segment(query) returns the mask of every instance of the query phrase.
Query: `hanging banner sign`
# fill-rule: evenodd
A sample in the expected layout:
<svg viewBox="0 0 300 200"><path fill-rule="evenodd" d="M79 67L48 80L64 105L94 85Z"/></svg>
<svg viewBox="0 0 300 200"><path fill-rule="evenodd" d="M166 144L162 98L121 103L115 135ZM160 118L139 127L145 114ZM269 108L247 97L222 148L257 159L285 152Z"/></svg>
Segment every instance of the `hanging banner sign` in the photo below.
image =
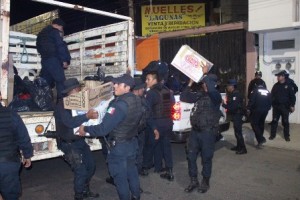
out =
<svg viewBox="0 0 300 200"><path fill-rule="evenodd" d="M149 36L155 33L187 29L201 27L205 26L205 3L197 3L195 4L178 4L156 5L152 5L142 6L141 12L142 22L142 36Z"/></svg>

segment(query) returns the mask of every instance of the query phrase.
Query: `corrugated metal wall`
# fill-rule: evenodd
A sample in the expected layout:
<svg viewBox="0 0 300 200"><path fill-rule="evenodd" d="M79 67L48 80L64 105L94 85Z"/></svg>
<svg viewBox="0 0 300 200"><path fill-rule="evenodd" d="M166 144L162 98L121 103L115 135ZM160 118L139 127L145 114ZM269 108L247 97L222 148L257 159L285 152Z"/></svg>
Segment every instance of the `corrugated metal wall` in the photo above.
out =
<svg viewBox="0 0 300 200"><path fill-rule="evenodd" d="M221 91L226 84L227 80L233 78L237 79L239 84L238 89L245 94L246 82L246 30L238 30L236 31L231 31L208 34L200 36L194 36L174 38L161 39L160 44L160 50L161 60L166 62L171 63L177 52L182 45L186 44L188 45L210 61L214 63L213 69L211 69L213 73L217 74L221 83Z"/></svg>

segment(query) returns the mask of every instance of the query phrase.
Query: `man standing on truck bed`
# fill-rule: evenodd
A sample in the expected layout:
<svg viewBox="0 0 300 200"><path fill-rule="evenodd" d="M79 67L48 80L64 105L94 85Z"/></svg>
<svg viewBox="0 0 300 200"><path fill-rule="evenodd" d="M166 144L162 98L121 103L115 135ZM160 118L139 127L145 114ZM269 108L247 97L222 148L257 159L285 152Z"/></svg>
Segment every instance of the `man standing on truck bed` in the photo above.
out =
<svg viewBox="0 0 300 200"><path fill-rule="evenodd" d="M82 200L88 198L90 199L99 197L99 194L91 192L89 187L89 183L91 179L95 172L96 167L94 159L91 151L89 145L85 141L85 139L74 134L74 128L78 127L84 122L86 122L90 119L98 119L98 113L94 110L90 110L85 114L72 117L71 110L64 109L63 100L64 99L60 99L56 107L55 112L55 116L57 135L58 135L57 140L58 148L63 151L64 155L63 157L70 166L74 174L74 180L75 200ZM79 92L81 88L79 83L76 78L70 78L64 82L64 89L62 92L63 94L70 95Z"/></svg>
<svg viewBox="0 0 300 200"><path fill-rule="evenodd" d="M20 168L20 151L21 149L24 158L22 162L25 168L31 167L31 158L33 155L33 149L28 132L20 116L9 108L4 107L0 103L0 200L2 196L6 200L18 200L21 193L21 188L19 172ZM0 93L0 101L2 100L1 91Z"/></svg>
<svg viewBox="0 0 300 200"><path fill-rule="evenodd" d="M65 24L61 19L57 18L52 21L52 25L46 26L42 31L38 33L36 44L38 53L40 53L41 57L41 63L42 67L41 71L40 76L45 79L52 88L56 85L57 95L57 99L62 98L63 82L64 84L65 78L64 69L67 69L71 59L67 46L62 37Z"/></svg>

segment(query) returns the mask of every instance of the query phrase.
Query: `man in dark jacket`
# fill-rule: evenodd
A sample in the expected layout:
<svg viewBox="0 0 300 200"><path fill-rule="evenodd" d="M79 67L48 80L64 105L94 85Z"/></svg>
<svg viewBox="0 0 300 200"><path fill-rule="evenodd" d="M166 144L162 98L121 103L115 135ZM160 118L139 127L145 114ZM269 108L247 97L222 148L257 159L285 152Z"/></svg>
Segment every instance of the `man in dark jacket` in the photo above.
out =
<svg viewBox="0 0 300 200"><path fill-rule="evenodd" d="M91 109L86 114L75 116L73 118L71 111L64 108L63 101L64 100L60 99L55 110L56 129L58 134L57 140L58 148L63 151L64 155L63 157L70 166L74 174L74 182L75 200L82 200L88 198L95 198L99 197L99 194L96 194L90 191L89 184L91 179L95 172L95 162L91 151L89 145L85 142L84 138L74 134L74 128L79 127L82 123L86 122L90 119L98 119L98 113ZM81 88L79 83L76 78L71 78L64 82L64 89L62 93L68 96L75 93L79 92Z"/></svg>
<svg viewBox="0 0 300 200"><path fill-rule="evenodd" d="M255 89L251 92L249 101L247 107L247 113L250 114L250 122L253 130L255 134L256 139L258 143L258 147L260 147L264 142L265 144L266 140L263 135L264 131L265 120L268 113L271 107L271 101L272 103L271 94L266 88L263 82L257 82L257 85Z"/></svg>
<svg viewBox="0 0 300 200"><path fill-rule="evenodd" d="M62 98L63 82L64 84L65 78L64 69L67 69L71 59L68 49L66 44L61 36L63 32L63 28L66 24L60 19L58 18L53 20L52 25L47 26L38 34L36 43L37 49L41 56L41 61L42 67L40 76L46 80L48 84L52 87L56 84L57 95L57 99Z"/></svg>
<svg viewBox="0 0 300 200"><path fill-rule="evenodd" d="M25 168L31 167L31 158L33 155L33 149L28 132L22 120L18 114L10 109L11 108L4 107L0 104L0 163L0 200L2 196L6 200L18 200L21 193L21 186L19 173L20 167L21 156L20 151L22 151L22 162ZM0 93L0 101L2 100L1 91Z"/></svg>
<svg viewBox="0 0 300 200"><path fill-rule="evenodd" d="M295 111L295 106L296 98L294 90L291 84L289 84L286 80L286 71L284 70L280 72L276 74L278 82L274 84L274 85L271 91L272 98L273 116L271 126L271 134L269 138L271 140L272 140L276 137L276 133L280 116L282 117L282 124L284 128L283 133L284 131L284 137L287 142L291 141L290 140L289 127L289 114Z"/></svg>
<svg viewBox="0 0 300 200"><path fill-rule="evenodd" d="M258 86L258 84L262 85L261 84L266 88L266 85L262 78L262 72L260 71L256 71L255 74L255 76L253 80L251 80L248 86L248 99L250 99L251 92Z"/></svg>
<svg viewBox="0 0 300 200"><path fill-rule="evenodd" d="M235 136L237 141L237 145L230 149L233 151L236 151L237 156L238 155L247 153L247 151L244 140L242 132L242 122L243 98L242 96L237 89L237 81L234 79L230 79L227 84L227 102L223 101L222 105L226 110L227 108L228 116L232 119L233 123Z"/></svg>
<svg viewBox="0 0 300 200"><path fill-rule="evenodd" d="M149 71L146 77L146 84L149 89L146 94L146 99L150 107L152 115L153 123L152 128L152 132L154 136L155 141L152 140L152 148L150 144L149 152L154 150L154 170L159 173L162 172L163 166L163 159L167 171L159 176L170 181L174 181L174 176L172 171L173 167L173 162L171 146L170 139L170 133L172 130L173 125L173 121L171 117L171 110L172 106L175 102L173 94L162 82L163 79L159 73L155 71ZM148 154L148 159L153 159Z"/></svg>
<svg viewBox="0 0 300 200"><path fill-rule="evenodd" d="M195 91L190 90L194 82L191 79L187 88L181 93L180 98L181 101L189 103L195 103L195 104L192 110L190 119L192 127L192 131L190 133L187 144L187 154L189 174L191 181L187 188L185 188L185 192L191 192L198 187L198 192L205 193L210 188L209 181L211 176L212 168L212 160L214 153L214 148L216 137L218 130L218 124L220 117L220 105L222 101L222 97L216 88L215 89L217 78L215 74L209 74L202 79L200 87ZM199 153L201 155L203 168L202 169L202 174L203 178L200 185L198 180L197 159ZM203 73L207 73L208 70L206 66L203 66Z"/></svg>
<svg viewBox="0 0 300 200"><path fill-rule="evenodd" d="M133 200L140 199L140 185L137 167L136 164L136 155L138 148L137 136L138 132L138 124L142 114L142 108L141 99L129 91L134 87L134 80L129 74L125 74L117 78L113 79L114 85L114 91L115 99L111 101L111 103L102 121L99 125L91 126L81 126L79 130L79 135L84 136L88 133L92 136L103 136L108 135L107 141L108 149L107 159L109 171L114 180L120 200Z"/></svg>

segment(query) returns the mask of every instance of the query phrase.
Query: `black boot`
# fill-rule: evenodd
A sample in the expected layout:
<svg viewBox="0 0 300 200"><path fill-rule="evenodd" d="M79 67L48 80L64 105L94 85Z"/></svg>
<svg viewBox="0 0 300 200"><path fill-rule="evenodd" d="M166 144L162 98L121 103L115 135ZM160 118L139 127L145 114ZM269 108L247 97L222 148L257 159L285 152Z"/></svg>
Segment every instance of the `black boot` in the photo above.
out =
<svg viewBox="0 0 300 200"><path fill-rule="evenodd" d="M208 190L210 186L209 185L209 177L203 177L203 178L200 185L198 189L198 192L202 193L206 193Z"/></svg>
<svg viewBox="0 0 300 200"><path fill-rule="evenodd" d="M88 185L87 185L85 189L82 194L83 194L83 198L85 199L89 198L88 199L98 198L99 196L99 194L97 193L93 193L90 189Z"/></svg>
<svg viewBox="0 0 300 200"><path fill-rule="evenodd" d="M113 177L109 176L111 177L107 177L106 180L106 182L110 184L115 185Z"/></svg>
<svg viewBox="0 0 300 200"><path fill-rule="evenodd" d="M84 200L83 194L81 193L76 193L74 197L74 200Z"/></svg>
<svg viewBox="0 0 300 200"><path fill-rule="evenodd" d="M174 176L172 170L172 168L168 168L165 173L160 175L161 178L168 179L166 180L173 181L174 180Z"/></svg>
<svg viewBox="0 0 300 200"><path fill-rule="evenodd" d="M246 147L243 147L241 150L237 151L236 152L237 155L247 154L247 150Z"/></svg>
<svg viewBox="0 0 300 200"><path fill-rule="evenodd" d="M187 188L186 187L184 191L188 193L192 192L194 189L199 187L199 182L197 177L191 177L191 181Z"/></svg>

